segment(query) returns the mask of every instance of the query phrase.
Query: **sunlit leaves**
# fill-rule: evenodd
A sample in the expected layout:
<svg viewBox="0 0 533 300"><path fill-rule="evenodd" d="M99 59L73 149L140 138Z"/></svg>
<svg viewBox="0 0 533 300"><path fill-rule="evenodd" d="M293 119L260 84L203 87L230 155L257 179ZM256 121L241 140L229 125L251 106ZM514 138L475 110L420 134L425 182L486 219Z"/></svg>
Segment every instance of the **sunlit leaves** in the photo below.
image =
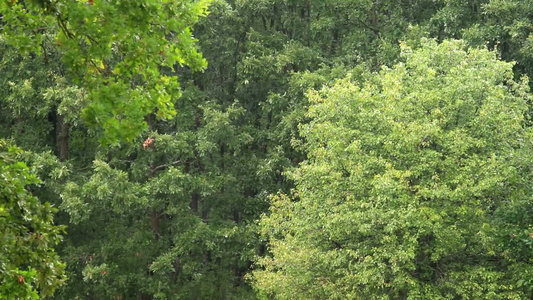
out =
<svg viewBox="0 0 533 300"><path fill-rule="evenodd" d="M402 46L402 61L391 69L385 68L378 74L365 76L365 82L356 82L349 76L330 87L310 93L309 124L300 125L300 132L305 139L309 158L290 176L298 183L294 200L284 196L275 197L270 213L261 220L264 235L270 240L271 255L259 261L265 269L254 272L259 290L281 299L294 299L296 294L302 299L326 297L332 299L359 298L392 299L418 298L435 299L453 297L487 299L522 298L529 292L509 278L509 270L517 267L513 262L504 260L506 251L495 234L503 224L494 218L496 211L504 215L509 203L521 200L516 191L532 193L521 178L532 175L521 170L529 168L529 162L515 159L531 144L524 117L529 99L527 83L512 80L512 64L499 61L493 52L477 49L466 50L462 41L446 41L440 45L433 41L423 41L423 47L416 49Z"/></svg>
<svg viewBox="0 0 533 300"><path fill-rule="evenodd" d="M190 27L207 13L208 0L171 1L153 0L140 2L134 1L80 1L5 1L0 4L4 24L1 33L8 41L22 51L41 53L44 48L44 43L54 43L61 53L63 63L67 66L71 76L87 90L89 102L83 113L88 124L97 125L105 131L100 140L105 144L115 144L121 141L134 139L145 127L144 116L155 111L160 118L168 118L175 114L173 104L179 97L179 87L175 71L175 67L188 66L194 70L200 70L206 67L206 62L197 51ZM52 36L42 34L46 32L57 33Z"/></svg>

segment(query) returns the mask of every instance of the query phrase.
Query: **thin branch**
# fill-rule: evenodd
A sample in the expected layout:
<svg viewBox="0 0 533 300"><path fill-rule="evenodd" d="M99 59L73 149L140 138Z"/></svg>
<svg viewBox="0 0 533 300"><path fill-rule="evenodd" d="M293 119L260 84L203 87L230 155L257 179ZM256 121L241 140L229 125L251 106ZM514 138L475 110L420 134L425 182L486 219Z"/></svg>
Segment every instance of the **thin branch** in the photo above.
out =
<svg viewBox="0 0 533 300"><path fill-rule="evenodd" d="M74 34L71 33L63 19L62 20L61 15L57 15L58 24L59 24L63 32L68 38L73 39L75 37Z"/></svg>
<svg viewBox="0 0 533 300"><path fill-rule="evenodd" d="M179 160L171 163L167 164L160 165L151 169L150 174L151 175L152 175L157 171L166 168L170 166L176 165L184 162L180 160Z"/></svg>
<svg viewBox="0 0 533 300"><path fill-rule="evenodd" d="M368 29L369 29L374 32L374 34L378 35L379 37L380 33L378 29L371 26L364 22L358 18L355 19L362 25Z"/></svg>
<svg viewBox="0 0 533 300"><path fill-rule="evenodd" d="M93 38L89 35L87 33L86 37L94 44L98 44L98 42Z"/></svg>
<svg viewBox="0 0 533 300"><path fill-rule="evenodd" d="M49 61L48 56L45 45L44 46L44 41L42 41L40 45L43 51L44 55L44 60L45 64L48 64Z"/></svg>
<svg viewBox="0 0 533 300"><path fill-rule="evenodd" d="M102 75L104 75L103 70L97 66L95 62L91 59L89 59L90 64L92 64L94 68L96 68L97 71Z"/></svg>

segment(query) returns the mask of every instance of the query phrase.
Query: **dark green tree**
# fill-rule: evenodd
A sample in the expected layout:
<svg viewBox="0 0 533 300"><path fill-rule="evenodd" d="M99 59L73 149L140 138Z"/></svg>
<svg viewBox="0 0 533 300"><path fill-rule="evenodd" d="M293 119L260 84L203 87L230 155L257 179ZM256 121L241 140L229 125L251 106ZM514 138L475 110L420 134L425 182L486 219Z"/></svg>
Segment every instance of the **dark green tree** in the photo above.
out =
<svg viewBox="0 0 533 300"><path fill-rule="evenodd" d="M376 53L382 44L391 52L383 52L383 58L373 60L374 54L356 57L336 46L349 38L350 28L371 43L378 34L343 12L346 8L358 8L357 16L367 22L367 12L374 11L382 29L408 25L406 21L392 24L386 21L386 13L395 13L394 6L376 4L371 7L359 6L355 3L318 4L310 8L305 0L300 3L241 1L216 1L211 4L209 17L199 23L196 31L202 53L210 63L204 73L192 73L184 68L179 70L184 96L174 105L178 113L172 121L159 121L151 116L147 118L150 128L131 145L112 150L102 149L96 153L97 164L82 166L66 187L62 207L72 218L66 249L71 284L60 296L66 299L84 295L99 297L113 295L127 299L141 293L146 297L172 298L187 297L197 299L252 298L253 294L243 278L249 268L253 256L261 252L262 245L256 233L255 221L268 207L267 195L281 189L287 191L293 185L281 175L282 170L301 160L303 154L291 148L291 140L298 138L296 124L302 119L306 104L305 91L347 74L343 64L365 63L376 66L385 61L391 62L399 51L396 40L400 36L398 32L374 43ZM309 21L318 27L327 25L331 32L338 31L338 38L310 30ZM118 238L120 232L127 233Z"/></svg>
<svg viewBox="0 0 533 300"><path fill-rule="evenodd" d="M0 63L0 137L12 139L19 146L32 151L21 158L44 182L31 190L35 196L62 208L55 221L68 226L69 234L59 250L67 264L68 284L58 292L57 298L140 299L252 299L256 295L244 279L254 256L265 254L264 239L258 235L256 221L269 207L268 195L280 191L289 194L295 179L281 173L309 157L308 133L298 129L309 122L307 90L319 88L349 74L353 81L362 82L384 65L393 66L401 51L399 39L416 48L424 36L466 38L468 45L496 46L505 60L518 60L514 74L526 73L528 1L454 1L408 0L397 1L211 0L209 17L197 19L205 13L206 1L166 1L125 2L90 0L73 3L63 1L55 2L6 1L0 4L3 12ZM516 254L506 257L506 275L525 290L530 281L525 280L530 214L527 197L493 213L499 251ZM522 148L513 156L525 166L529 162L528 149ZM197 47L210 64L206 69ZM194 39L190 29L194 25Z"/></svg>
<svg viewBox="0 0 533 300"><path fill-rule="evenodd" d="M460 1L438 1L436 9L430 20L424 26L432 36L441 40L445 38L461 38L474 46L488 46L492 49L496 49L503 60L518 62L513 66L518 79L522 74L526 74L531 78L533 74L533 58L531 48L533 37L533 27L530 20L533 13L533 9L529 1L525 0L510 1L506 0L480 0Z"/></svg>

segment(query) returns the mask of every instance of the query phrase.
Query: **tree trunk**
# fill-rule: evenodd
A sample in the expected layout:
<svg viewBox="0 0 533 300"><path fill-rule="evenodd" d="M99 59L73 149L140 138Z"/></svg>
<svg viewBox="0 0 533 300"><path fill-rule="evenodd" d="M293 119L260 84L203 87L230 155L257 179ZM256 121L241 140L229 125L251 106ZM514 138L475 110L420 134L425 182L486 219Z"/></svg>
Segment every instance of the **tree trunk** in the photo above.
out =
<svg viewBox="0 0 533 300"><path fill-rule="evenodd" d="M152 231L154 235L155 240L158 241L160 237L160 219L162 214L158 211L154 209L151 212L151 223Z"/></svg>
<svg viewBox="0 0 533 300"><path fill-rule="evenodd" d="M191 196L190 207L192 211L196 214L198 213L198 204L200 199L200 195L197 193L193 193Z"/></svg>
<svg viewBox="0 0 533 300"><path fill-rule="evenodd" d="M59 159L63 162L69 159L69 136L68 125L65 121L64 117L56 112L56 141Z"/></svg>

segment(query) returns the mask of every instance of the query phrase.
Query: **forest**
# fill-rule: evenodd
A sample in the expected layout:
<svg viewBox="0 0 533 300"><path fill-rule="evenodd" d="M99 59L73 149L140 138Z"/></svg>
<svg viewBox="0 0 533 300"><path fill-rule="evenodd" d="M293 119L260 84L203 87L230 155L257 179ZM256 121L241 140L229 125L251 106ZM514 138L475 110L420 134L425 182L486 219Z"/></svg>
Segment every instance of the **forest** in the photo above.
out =
<svg viewBox="0 0 533 300"><path fill-rule="evenodd" d="M0 299L116 300L197 299L296 299L533 299L533 74L533 3L529 0L0 0Z"/></svg>

